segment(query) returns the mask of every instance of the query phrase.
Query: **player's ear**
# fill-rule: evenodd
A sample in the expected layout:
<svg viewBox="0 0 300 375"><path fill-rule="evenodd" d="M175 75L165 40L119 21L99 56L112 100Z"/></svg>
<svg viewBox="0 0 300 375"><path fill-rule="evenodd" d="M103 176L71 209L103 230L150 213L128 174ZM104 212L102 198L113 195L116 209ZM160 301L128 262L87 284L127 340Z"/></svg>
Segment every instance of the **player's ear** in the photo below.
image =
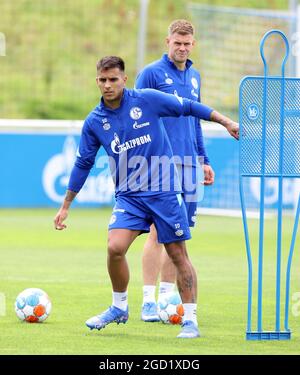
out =
<svg viewBox="0 0 300 375"><path fill-rule="evenodd" d="M170 38L168 37L170 36L166 37L166 42L167 46L169 46Z"/></svg>
<svg viewBox="0 0 300 375"><path fill-rule="evenodd" d="M124 81L125 84L128 78L127 74L126 76L125 74L123 79Z"/></svg>

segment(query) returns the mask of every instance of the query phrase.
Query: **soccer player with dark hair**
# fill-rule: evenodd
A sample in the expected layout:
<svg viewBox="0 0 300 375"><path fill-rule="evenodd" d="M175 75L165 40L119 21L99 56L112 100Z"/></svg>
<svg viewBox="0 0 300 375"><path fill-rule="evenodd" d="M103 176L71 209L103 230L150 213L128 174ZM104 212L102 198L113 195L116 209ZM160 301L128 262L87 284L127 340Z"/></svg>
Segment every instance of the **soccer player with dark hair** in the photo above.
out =
<svg viewBox="0 0 300 375"><path fill-rule="evenodd" d="M83 127L76 161L72 170L65 198L54 220L55 229L62 230L66 228L65 222L71 203L82 187L95 161L96 155L100 147L104 147L109 157L111 173L115 184L116 200L109 225L107 266L112 285L113 295L112 305L104 312L87 320L86 325L92 329L101 329L112 322L125 323L128 319L128 297L129 269L126 259L126 253L135 238L142 233L149 232L151 224L155 223L159 243L163 243L176 268L178 289L185 309L185 313L179 338L194 338L199 336L196 310L197 286L197 277L188 256L185 243L191 237L185 205L182 203L181 186L173 160L173 153L160 117L170 116L174 117L190 115L222 124L233 136L238 137L238 125L219 113L204 105L190 100L150 89L140 90L125 89L127 77L124 71L124 61L120 58L113 56L103 58L97 65L97 74L96 81L102 95L101 102L86 118ZM160 166L164 159L170 168L162 172Z"/></svg>

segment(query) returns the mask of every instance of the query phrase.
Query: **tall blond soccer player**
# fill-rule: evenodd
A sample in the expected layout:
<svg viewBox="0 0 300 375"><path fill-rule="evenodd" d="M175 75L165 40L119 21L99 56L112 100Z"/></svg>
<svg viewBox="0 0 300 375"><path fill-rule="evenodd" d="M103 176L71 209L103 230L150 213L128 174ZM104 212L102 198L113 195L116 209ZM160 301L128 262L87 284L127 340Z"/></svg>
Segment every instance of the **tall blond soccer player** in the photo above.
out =
<svg viewBox="0 0 300 375"><path fill-rule="evenodd" d="M136 88L151 88L200 102L200 93L201 81L199 72L193 68L189 56L195 45L194 32L194 27L188 20L174 20L169 27L168 34L166 41L168 52L159 60L152 63L144 68L139 74L136 81ZM187 210L190 228L194 226L196 221L197 197L196 191L190 191L187 180L184 176L191 175L195 177L198 159L201 159L204 171L204 185L211 185L214 181L214 172L210 165L203 142L201 126L198 118L191 117L164 118L163 122L171 144L173 152L177 159L177 169L181 172L181 179L183 191L183 197ZM162 244L158 243L156 227L152 224L150 233L145 243L142 257L143 275L143 301L141 318L146 322L152 322L159 321L156 299L156 285L160 274L159 300L164 294L174 290L176 277L175 267Z"/></svg>

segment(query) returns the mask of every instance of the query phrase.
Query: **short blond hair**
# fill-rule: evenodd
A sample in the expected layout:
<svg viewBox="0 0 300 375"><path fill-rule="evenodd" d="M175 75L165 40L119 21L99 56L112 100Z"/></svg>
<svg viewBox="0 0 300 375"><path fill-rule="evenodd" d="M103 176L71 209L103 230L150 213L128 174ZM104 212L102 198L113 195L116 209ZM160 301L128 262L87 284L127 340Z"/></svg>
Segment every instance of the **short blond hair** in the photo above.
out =
<svg viewBox="0 0 300 375"><path fill-rule="evenodd" d="M182 34L180 35L185 35L189 34L194 35L194 26L188 21L184 19L177 19L179 20L175 20L169 25L168 30L169 36L170 36L175 33Z"/></svg>

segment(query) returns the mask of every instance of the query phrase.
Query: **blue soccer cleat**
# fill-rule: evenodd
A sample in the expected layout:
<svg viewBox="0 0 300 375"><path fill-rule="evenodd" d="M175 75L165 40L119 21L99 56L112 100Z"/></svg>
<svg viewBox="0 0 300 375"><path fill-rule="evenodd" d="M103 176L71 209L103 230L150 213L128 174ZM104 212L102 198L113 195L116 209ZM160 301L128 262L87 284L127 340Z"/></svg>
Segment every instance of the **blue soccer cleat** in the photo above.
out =
<svg viewBox="0 0 300 375"><path fill-rule="evenodd" d="M195 324L195 323L189 320L182 322L182 328L181 333L176 337L179 338L195 338L200 337L200 333L198 328Z"/></svg>
<svg viewBox="0 0 300 375"><path fill-rule="evenodd" d="M126 323L128 319L128 308L124 311L114 306L110 306L108 309L101 314L93 317L87 320L86 322L87 328L88 326L91 330L93 329L97 329L99 330L103 328L107 325L111 323L116 322L117 324L122 323Z"/></svg>
<svg viewBox="0 0 300 375"><path fill-rule="evenodd" d="M141 319L146 322L156 322L160 321L157 310L157 304L154 302L148 302L143 304L142 309Z"/></svg>

